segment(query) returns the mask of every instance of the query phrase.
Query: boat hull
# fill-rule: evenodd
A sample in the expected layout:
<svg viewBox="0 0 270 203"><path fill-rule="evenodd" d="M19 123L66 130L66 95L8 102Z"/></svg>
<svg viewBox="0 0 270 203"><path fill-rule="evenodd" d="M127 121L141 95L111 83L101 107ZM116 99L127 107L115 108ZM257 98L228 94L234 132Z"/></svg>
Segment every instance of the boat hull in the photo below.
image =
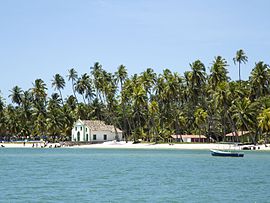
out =
<svg viewBox="0 0 270 203"><path fill-rule="evenodd" d="M211 152L212 156L216 156L227 157L244 157L244 154L236 152L228 152L213 150L211 150Z"/></svg>

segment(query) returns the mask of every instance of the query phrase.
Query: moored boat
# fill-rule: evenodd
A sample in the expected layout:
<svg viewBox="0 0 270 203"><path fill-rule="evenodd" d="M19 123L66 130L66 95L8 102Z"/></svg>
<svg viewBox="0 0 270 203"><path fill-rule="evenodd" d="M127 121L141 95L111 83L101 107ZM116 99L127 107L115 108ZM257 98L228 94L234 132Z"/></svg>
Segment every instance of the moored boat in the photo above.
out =
<svg viewBox="0 0 270 203"><path fill-rule="evenodd" d="M244 155L243 153L228 151L212 150L211 151L212 156L216 156L231 157L243 157Z"/></svg>

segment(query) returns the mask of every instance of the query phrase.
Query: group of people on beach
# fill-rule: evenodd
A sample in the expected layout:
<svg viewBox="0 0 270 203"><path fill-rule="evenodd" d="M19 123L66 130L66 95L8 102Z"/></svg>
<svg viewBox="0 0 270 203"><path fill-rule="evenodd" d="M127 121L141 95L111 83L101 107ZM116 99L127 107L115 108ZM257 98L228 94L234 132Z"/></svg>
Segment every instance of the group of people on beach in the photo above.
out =
<svg viewBox="0 0 270 203"><path fill-rule="evenodd" d="M50 144L47 142L43 142L45 143L34 143L32 144L32 148L48 148L46 147L51 148L59 148L65 146L65 143L56 143ZM26 143L24 141L23 145L24 147Z"/></svg>

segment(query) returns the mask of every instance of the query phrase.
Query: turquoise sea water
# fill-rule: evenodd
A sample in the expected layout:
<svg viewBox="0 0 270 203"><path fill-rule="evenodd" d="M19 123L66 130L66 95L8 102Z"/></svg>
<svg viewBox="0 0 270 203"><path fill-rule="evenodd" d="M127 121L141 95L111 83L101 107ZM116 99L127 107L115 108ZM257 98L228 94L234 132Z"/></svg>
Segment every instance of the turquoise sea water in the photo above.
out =
<svg viewBox="0 0 270 203"><path fill-rule="evenodd" d="M228 158L212 157L209 151L199 150L157 150L95 149L13 149L1 148L0 153L0 171L1 175L0 188L0 202L270 202L270 152L246 152L244 158Z"/></svg>

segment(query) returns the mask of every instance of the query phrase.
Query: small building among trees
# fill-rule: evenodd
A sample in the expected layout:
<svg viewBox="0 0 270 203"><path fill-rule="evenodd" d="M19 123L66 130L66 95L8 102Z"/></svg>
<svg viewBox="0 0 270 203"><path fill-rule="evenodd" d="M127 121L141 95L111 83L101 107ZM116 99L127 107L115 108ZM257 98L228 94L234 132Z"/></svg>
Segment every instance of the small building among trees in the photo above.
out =
<svg viewBox="0 0 270 203"><path fill-rule="evenodd" d="M99 142L103 142L115 140L123 140L122 132L120 129L116 128L112 125L106 125L104 121L96 120L81 120L79 119L74 125L72 129L71 141L78 142L93 142L91 143Z"/></svg>
<svg viewBox="0 0 270 203"><path fill-rule="evenodd" d="M175 142L181 142L181 138L183 142L189 142L187 143L193 142L197 142L202 143L209 142L209 140L206 136L202 135L172 135L172 139L173 138Z"/></svg>
<svg viewBox="0 0 270 203"><path fill-rule="evenodd" d="M225 141L229 142L233 142L238 141L243 143L248 142L252 142L251 136L253 135L248 131L238 131L237 134L234 132L233 132L226 134L226 136Z"/></svg>

